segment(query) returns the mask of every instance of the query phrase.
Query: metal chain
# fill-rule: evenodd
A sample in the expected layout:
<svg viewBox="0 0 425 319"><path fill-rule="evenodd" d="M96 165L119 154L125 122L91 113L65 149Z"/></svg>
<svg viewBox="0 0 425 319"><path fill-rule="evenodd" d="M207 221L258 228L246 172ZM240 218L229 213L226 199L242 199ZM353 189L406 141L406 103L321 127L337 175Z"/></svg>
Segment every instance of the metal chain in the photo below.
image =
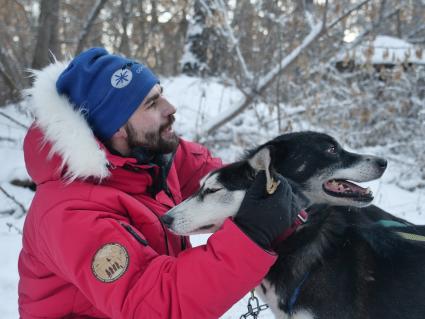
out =
<svg viewBox="0 0 425 319"><path fill-rule="evenodd" d="M254 290L251 290L251 295L248 301L248 306L247 304L248 312L242 315L241 315L240 319L246 319L252 317L253 319L257 319L259 315L260 312L266 310L269 306L266 304L260 305L259 302L258 298L254 295Z"/></svg>

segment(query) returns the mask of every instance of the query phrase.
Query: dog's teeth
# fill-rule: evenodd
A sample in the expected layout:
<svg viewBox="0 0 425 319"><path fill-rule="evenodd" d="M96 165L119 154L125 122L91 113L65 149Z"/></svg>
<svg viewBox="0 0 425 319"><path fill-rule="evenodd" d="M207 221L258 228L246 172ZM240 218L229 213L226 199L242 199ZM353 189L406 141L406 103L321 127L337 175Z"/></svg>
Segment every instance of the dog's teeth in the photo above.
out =
<svg viewBox="0 0 425 319"><path fill-rule="evenodd" d="M370 194L372 192L370 188L371 187L367 187L366 192L366 194Z"/></svg>

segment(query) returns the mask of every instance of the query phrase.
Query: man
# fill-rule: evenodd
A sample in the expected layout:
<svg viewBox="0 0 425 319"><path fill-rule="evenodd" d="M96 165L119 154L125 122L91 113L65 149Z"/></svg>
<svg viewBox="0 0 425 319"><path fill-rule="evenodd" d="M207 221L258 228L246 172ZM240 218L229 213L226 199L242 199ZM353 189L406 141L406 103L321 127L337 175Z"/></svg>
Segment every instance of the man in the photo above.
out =
<svg viewBox="0 0 425 319"><path fill-rule="evenodd" d="M204 246L191 248L188 239L169 233L159 218L168 210L195 192L199 186L199 180L208 172L222 165L220 160L212 157L203 146L178 139L172 127L176 110L164 97L158 80L147 67L135 61L111 54L101 48L93 48L82 53L68 64L55 63L36 73L32 93L32 105L36 118L25 139L24 148L27 170L37 185L37 190L25 222L22 249L19 261L19 311L22 318L217 318L251 289L257 286L277 258L271 251L271 244L292 222L294 213L291 209L292 193L284 179L273 196L263 199L258 195L264 193L264 174L257 178L247 195L234 221L229 218ZM260 209L265 218L257 221L255 213Z"/></svg>

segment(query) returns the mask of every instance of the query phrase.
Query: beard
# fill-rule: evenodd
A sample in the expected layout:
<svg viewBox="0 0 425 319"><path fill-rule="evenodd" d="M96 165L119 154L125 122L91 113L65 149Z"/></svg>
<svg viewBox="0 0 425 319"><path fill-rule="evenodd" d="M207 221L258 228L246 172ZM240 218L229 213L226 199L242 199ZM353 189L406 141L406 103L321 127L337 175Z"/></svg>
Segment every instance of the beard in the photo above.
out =
<svg viewBox="0 0 425 319"><path fill-rule="evenodd" d="M174 123L175 119L174 115L170 115L168 122L160 126L159 130L153 131L144 132L143 136L133 127L131 123L127 123L125 127L128 137L128 143L132 152L137 148L142 147L152 152L159 154L166 154L170 153L175 152L179 144L179 140L177 136L173 131L172 135L168 138L163 138L162 133L167 129Z"/></svg>

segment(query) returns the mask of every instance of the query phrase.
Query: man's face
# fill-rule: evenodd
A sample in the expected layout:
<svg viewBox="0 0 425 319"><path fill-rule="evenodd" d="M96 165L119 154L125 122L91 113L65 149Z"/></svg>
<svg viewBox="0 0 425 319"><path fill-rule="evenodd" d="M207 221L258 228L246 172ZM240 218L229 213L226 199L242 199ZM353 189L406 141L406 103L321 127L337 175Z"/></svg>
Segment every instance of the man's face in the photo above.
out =
<svg viewBox="0 0 425 319"><path fill-rule="evenodd" d="M151 90L139 107L132 115L125 126L128 138L127 140L129 148L142 147L155 152L164 154L172 152L176 150L179 143L178 137L172 129L172 125L175 120L174 115L176 111L175 107L167 101L167 100L162 94L162 88L157 83Z"/></svg>

